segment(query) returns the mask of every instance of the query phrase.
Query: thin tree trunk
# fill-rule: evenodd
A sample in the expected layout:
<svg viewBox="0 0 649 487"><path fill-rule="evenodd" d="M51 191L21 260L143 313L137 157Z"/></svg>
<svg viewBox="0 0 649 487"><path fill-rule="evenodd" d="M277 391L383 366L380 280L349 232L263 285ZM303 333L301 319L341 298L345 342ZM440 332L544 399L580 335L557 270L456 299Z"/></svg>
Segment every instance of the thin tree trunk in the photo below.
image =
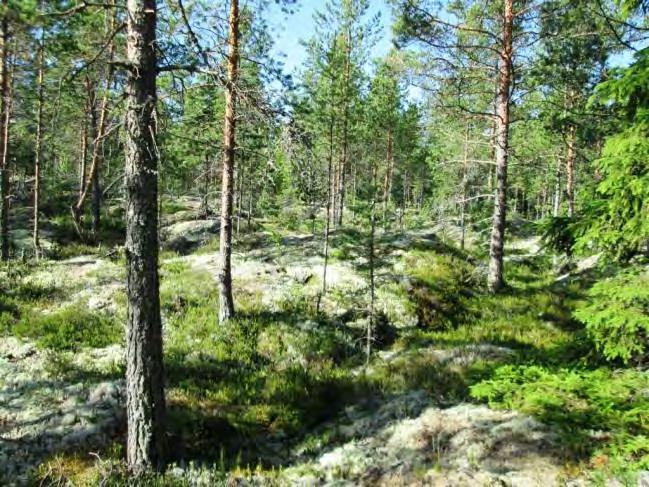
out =
<svg viewBox="0 0 649 487"><path fill-rule="evenodd" d="M226 101L224 131L224 158L222 176L222 188L220 242L220 262L218 278L219 286L219 323L222 324L234 317L235 312L232 289L231 258L234 173L236 142L235 136L236 122L237 84L239 73L239 0L230 0L228 47L228 80L226 86Z"/></svg>
<svg viewBox="0 0 649 487"><path fill-rule="evenodd" d="M390 126L387 133L387 143L386 164L386 168L383 191L383 224L387 226L387 211L391 199L392 185L392 175L394 162L393 143L393 131Z"/></svg>
<svg viewBox="0 0 649 487"><path fill-rule="evenodd" d="M327 288L327 272L329 252L329 241L331 222L332 221L331 214L334 203L333 193L334 187L332 183L333 175L333 142L334 120L333 112L332 111L329 127L329 151L327 177L328 179L328 189L324 241L324 261L323 266L322 289L317 301L316 310L319 315L320 312L322 300L326 294Z"/></svg>
<svg viewBox="0 0 649 487"><path fill-rule="evenodd" d="M368 365L371 357L371 346L374 327L375 329L375 242L376 220L377 178L377 171L376 164L372 163L372 196L370 214L370 230L369 253L370 291L370 305L367 330L366 331L366 366Z"/></svg>
<svg viewBox="0 0 649 487"><path fill-rule="evenodd" d="M97 167L92 176L92 217L91 230L93 241L97 242L99 239L99 235L101 216L101 210L102 190L100 180L101 163Z"/></svg>
<svg viewBox="0 0 649 487"><path fill-rule="evenodd" d="M98 145L100 136L99 129L99 123L98 121L100 117L97 112L97 93L93 86L90 98L90 133L92 134L93 146L93 160L91 164L90 177L89 181L86 181L84 185L84 192L87 192L86 188L89 184L92 191L92 215L91 232L95 242L98 236L100 214L100 201L101 197L99 183L99 168L100 164L94 159L101 157L98 151L95 156L95 149ZM82 192L82 198L86 198Z"/></svg>
<svg viewBox="0 0 649 487"><path fill-rule="evenodd" d="M36 122L36 135L35 146L34 169L34 184L33 207L33 237L34 255L37 260L40 256L40 245L39 224L41 169L43 130L44 83L44 73L45 67L44 63L45 45L45 30L43 25L41 29L38 54L38 86ZM44 4L43 0L38 4L42 12Z"/></svg>
<svg viewBox="0 0 649 487"><path fill-rule="evenodd" d="M127 0L127 38L126 53L129 66L126 82L125 152L126 166L125 184L126 194L126 252L128 309L127 313L126 400L128 435L127 444L127 460L130 468L136 475L151 469L164 470L165 399L163 378L162 331L160 313L158 265L158 182L157 178L158 162L155 138L155 111L157 99L156 78L156 0Z"/></svg>
<svg viewBox="0 0 649 487"><path fill-rule="evenodd" d="M463 251L465 248L466 226L466 212L468 185L468 163L469 141L470 124L467 122L465 133L464 148L464 154L462 168L461 206L461 219L460 223L461 227L461 234L460 247Z"/></svg>
<svg viewBox="0 0 649 487"><path fill-rule="evenodd" d="M343 221L346 187L346 176L348 161L348 147L349 143L348 139L349 125L350 82L351 70L351 34L348 29L346 35L344 85L344 97L342 149L340 165L339 186L338 198L339 200L338 206L337 225L342 227Z"/></svg>
<svg viewBox="0 0 649 487"><path fill-rule="evenodd" d="M253 178L251 177L249 178L248 199L248 203L247 226L247 232L250 233L251 229L251 224L253 205Z"/></svg>
<svg viewBox="0 0 649 487"><path fill-rule="evenodd" d="M403 232L404 228L404 222L406 213L406 209L408 205L410 189L410 175L408 170L406 169L403 175L403 183L402 181L403 189L401 207L399 215L399 223L400 231Z"/></svg>
<svg viewBox="0 0 649 487"><path fill-rule="evenodd" d="M496 292L504 286L503 265L507 196L507 171L509 140L510 110L510 96L512 76L513 48L513 24L514 20L513 7L513 0L504 0L504 10L502 44L499 63L498 90L496 118L497 129L496 134L496 190L490 248L490 258L488 278L488 287L492 292Z"/></svg>
<svg viewBox="0 0 649 487"><path fill-rule="evenodd" d="M554 195L553 200L553 211L552 213L555 218L559 216L560 209L561 205L561 158L557 154L556 158L555 181Z"/></svg>
<svg viewBox="0 0 649 487"><path fill-rule="evenodd" d="M575 146L576 130L574 125L570 125L568 129L567 140L566 171L567 179L566 186L568 202L568 216L573 217L575 213L575 171L576 153Z"/></svg>
<svg viewBox="0 0 649 487"><path fill-rule="evenodd" d="M340 163L332 165L332 172L333 170L331 181L332 188L329 192L330 197L332 201L331 204L331 218L333 223L336 224L338 221L338 205L339 183L339 175Z"/></svg>
<svg viewBox="0 0 649 487"><path fill-rule="evenodd" d="M357 166L356 162L353 162L352 171L352 220L355 221L356 219L357 191Z"/></svg>
<svg viewBox="0 0 649 487"><path fill-rule="evenodd" d="M91 107L91 102L90 95L91 91L90 80L88 76L86 76L86 93L87 93L82 126L81 135L79 166L79 188L78 197L81 198L85 188L87 168L88 142L88 120Z"/></svg>
<svg viewBox="0 0 649 487"><path fill-rule="evenodd" d="M0 204L0 259L4 261L8 260L10 256L9 225L10 183L8 161L8 157L9 113L9 104L10 92L8 63L9 55L9 35L8 10L8 0L1 0L5 13L0 24L0 41L2 42L0 56L0 143L0 148L1 154L0 158L2 173L0 180L0 191L1 195Z"/></svg>
<svg viewBox="0 0 649 487"><path fill-rule="evenodd" d="M210 164L209 155L206 151L204 162L203 186L202 191L202 198L200 212L201 216L205 218L209 215L209 201L208 197L209 193L210 177Z"/></svg>
<svg viewBox="0 0 649 487"><path fill-rule="evenodd" d="M101 152L106 134L109 114L110 90L114 73L112 61L115 53L115 44L111 39L108 54L108 62L106 67L105 88L97 124L96 107L96 90L92 87L93 95L90 99L90 110L91 120L94 115L94 123L97 128L93 130L93 148L89 174L83 184L83 189L76 203L72 206L71 211L75 227L79 236L84 238L81 222L81 214L90 189L93 191L93 205L92 236L96 239L98 234L100 219L101 191L99 183L99 175L100 167L103 158ZM116 24L115 13L113 11L107 36L112 34ZM87 82L91 88L91 82Z"/></svg>

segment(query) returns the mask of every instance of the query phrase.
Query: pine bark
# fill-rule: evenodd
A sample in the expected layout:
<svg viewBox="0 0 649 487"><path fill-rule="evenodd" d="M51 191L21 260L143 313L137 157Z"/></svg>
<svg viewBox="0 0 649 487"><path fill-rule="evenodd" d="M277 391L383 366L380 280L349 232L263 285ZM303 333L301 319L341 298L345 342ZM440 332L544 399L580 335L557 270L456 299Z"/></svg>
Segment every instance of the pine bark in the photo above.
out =
<svg viewBox="0 0 649 487"><path fill-rule="evenodd" d="M125 151L126 161L126 246L128 311L127 316L127 367L126 378L128 439L127 444L127 461L132 472L137 475L149 470L163 470L165 407L163 384L162 332L160 313L158 264L157 199L158 183L157 178L158 162L155 138L155 109L157 100L156 79L156 0L127 0L127 61L129 66L126 83Z"/></svg>
<svg viewBox="0 0 649 487"><path fill-rule="evenodd" d="M0 47L0 161L2 173L0 179L0 259L4 261L8 260L10 256L9 223L10 185L7 148L8 150L9 96L10 98L8 59L9 59L9 23L6 12L0 24L0 40L2 44ZM8 11L8 0L2 0L2 4L5 12Z"/></svg>
<svg viewBox="0 0 649 487"><path fill-rule="evenodd" d="M236 142L235 134L236 126L237 85L239 74L239 5L238 0L230 0L227 68L228 78L226 85L224 133L224 155L222 177L222 191L220 224L220 261L218 278L219 286L219 323L222 324L234 317L235 312L232 288L231 255L232 251L232 228L234 177Z"/></svg>
<svg viewBox="0 0 649 487"><path fill-rule="evenodd" d="M497 292L504 286L503 267L505 229L507 202L507 170L509 147L510 97L512 77L513 47L513 25L514 21L513 0L505 0L503 21L502 44L500 52L498 82L496 114L496 144L495 149L496 183L495 201L490 246L490 257L488 277L488 287L493 292Z"/></svg>

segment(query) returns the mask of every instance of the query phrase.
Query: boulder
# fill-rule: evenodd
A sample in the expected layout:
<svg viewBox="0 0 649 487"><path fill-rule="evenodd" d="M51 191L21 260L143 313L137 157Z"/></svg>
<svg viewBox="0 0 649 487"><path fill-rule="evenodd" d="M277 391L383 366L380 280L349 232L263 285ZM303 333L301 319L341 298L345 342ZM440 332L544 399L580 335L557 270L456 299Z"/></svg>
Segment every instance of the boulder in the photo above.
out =
<svg viewBox="0 0 649 487"><path fill-rule="evenodd" d="M173 224L164 228L162 234L163 248L167 250L172 250L182 254L187 254L207 241L213 236L219 234L220 228L220 221L216 219L199 220L185 221Z"/></svg>

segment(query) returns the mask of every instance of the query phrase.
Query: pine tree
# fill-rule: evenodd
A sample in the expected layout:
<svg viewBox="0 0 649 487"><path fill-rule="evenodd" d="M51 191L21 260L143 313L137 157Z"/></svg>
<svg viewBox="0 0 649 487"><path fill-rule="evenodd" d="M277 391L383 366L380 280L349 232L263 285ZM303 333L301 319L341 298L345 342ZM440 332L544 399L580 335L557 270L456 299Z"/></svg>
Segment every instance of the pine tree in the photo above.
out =
<svg viewBox="0 0 649 487"><path fill-rule="evenodd" d="M126 379L128 436L127 445L127 458L129 466L136 475L151 469L164 469L164 433L165 403L163 383L162 331L160 313L158 265L157 151L155 137L156 82L157 68L155 44L156 36L156 0L128 0L127 7L128 11L126 56L128 64L126 87L127 104L125 125L126 187L126 243L128 316L127 321Z"/></svg>

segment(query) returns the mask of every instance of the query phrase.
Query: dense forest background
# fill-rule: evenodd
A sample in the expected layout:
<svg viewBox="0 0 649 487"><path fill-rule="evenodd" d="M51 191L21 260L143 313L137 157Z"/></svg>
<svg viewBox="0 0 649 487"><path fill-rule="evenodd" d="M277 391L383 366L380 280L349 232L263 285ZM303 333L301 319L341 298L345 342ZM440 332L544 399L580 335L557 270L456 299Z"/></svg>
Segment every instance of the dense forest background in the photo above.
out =
<svg viewBox="0 0 649 487"><path fill-rule="evenodd" d="M400 455L382 450L381 423L422 417L425 406L447 415L457 407L481 407L468 415L519 413L550 429L540 444L508 438L483 444L460 454L477 482L512 481L504 472L538 472L522 481L633 482L649 465L649 383L646 373L649 333L649 91L648 4L642 0L388 0L390 19L380 16L371 0L329 0L317 6L310 38L294 40L306 55L294 73L285 72L272 19L282 18L289 30L300 1L120 0L1 0L0 5L0 317L1 344L0 439L0 481L58 485L127 482L130 475L152 482L250 482L315 485L335 481L389 485L472 481L464 477L446 431L395 474L385 466ZM531 460L523 466L488 467L501 443L515 446L498 452L503 461L551 449L556 468ZM326 463L320 453L362 444L365 464ZM87 418L65 402L78 393L49 394L77 384L91 406ZM383 57L372 56L390 25L392 46ZM343 416L361 427L341 434ZM56 408L54 427L44 413ZM488 415L493 423L512 419Z"/></svg>

